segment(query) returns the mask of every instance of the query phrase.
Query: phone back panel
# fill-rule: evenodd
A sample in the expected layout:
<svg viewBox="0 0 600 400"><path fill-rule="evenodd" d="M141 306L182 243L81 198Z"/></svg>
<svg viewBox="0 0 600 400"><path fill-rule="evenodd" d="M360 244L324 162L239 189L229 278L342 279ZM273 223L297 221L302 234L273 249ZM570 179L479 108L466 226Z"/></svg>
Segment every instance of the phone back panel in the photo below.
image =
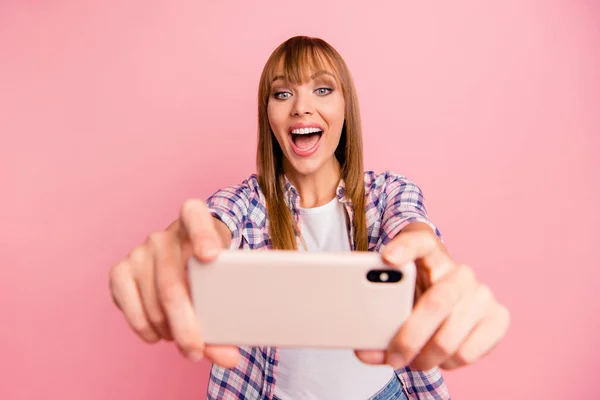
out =
<svg viewBox="0 0 600 400"><path fill-rule="evenodd" d="M367 279L368 272L375 269L391 269L382 262L379 254L371 252L316 253L291 251L261 251L225 250L212 263L202 263L191 257L188 267L189 281L193 305L206 343L260 346L315 347L369 349L384 349L412 310L416 275L415 265L411 263L400 268L403 277L397 282L372 282Z"/></svg>

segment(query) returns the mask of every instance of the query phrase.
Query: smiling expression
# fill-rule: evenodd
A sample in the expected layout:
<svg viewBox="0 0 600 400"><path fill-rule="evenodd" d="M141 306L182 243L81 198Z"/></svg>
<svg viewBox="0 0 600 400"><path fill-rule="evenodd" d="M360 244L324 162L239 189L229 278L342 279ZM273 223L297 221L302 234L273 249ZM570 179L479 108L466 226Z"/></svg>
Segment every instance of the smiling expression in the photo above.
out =
<svg viewBox="0 0 600 400"><path fill-rule="evenodd" d="M284 154L284 170L291 168L301 175L309 175L319 171L322 167L336 162L335 151L339 143L344 123L345 109L345 101L334 74L324 69L313 72L304 82L295 84L290 82L285 76L279 74L273 80L267 108L269 123L274 134Z"/></svg>

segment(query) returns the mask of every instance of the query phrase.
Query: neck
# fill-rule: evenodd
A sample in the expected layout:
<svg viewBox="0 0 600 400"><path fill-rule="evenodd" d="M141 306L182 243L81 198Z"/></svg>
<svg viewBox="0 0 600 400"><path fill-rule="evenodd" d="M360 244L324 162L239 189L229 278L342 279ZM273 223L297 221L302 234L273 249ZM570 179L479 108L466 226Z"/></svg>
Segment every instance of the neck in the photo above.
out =
<svg viewBox="0 0 600 400"><path fill-rule="evenodd" d="M300 199L300 208L314 208L326 204L335 198L340 179L341 168L339 163L334 156L332 161L323 166L316 172L309 174L302 174L292 168L288 163L284 163L284 172L291 183L297 189Z"/></svg>

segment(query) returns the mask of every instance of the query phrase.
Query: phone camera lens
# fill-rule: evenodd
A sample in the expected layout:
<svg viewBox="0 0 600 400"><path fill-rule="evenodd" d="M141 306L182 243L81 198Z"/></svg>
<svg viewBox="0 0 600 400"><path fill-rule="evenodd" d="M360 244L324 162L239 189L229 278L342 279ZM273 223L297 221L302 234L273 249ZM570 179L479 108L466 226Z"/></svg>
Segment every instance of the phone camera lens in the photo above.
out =
<svg viewBox="0 0 600 400"><path fill-rule="evenodd" d="M399 282L402 278L402 274L400 271L393 269L377 269L367 272L367 280L374 283L394 283Z"/></svg>

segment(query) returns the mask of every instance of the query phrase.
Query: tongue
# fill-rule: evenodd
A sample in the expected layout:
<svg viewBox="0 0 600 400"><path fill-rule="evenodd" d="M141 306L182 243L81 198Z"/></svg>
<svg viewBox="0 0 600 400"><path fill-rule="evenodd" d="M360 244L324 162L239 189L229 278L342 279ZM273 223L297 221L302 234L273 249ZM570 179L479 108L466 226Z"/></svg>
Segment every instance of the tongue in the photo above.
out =
<svg viewBox="0 0 600 400"><path fill-rule="evenodd" d="M294 144L301 150L307 150L313 147L318 141L320 137L320 133L310 133L312 134L293 135Z"/></svg>

